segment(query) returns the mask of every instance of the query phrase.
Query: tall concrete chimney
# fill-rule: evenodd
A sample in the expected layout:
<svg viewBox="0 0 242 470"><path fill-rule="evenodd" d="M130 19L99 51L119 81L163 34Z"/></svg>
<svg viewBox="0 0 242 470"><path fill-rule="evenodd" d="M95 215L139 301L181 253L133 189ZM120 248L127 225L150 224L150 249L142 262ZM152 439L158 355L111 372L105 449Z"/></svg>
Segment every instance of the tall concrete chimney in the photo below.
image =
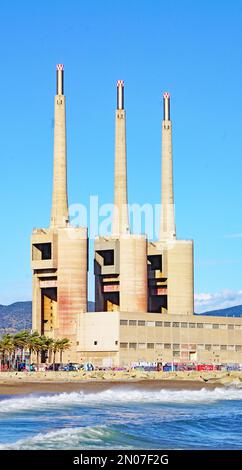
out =
<svg viewBox="0 0 242 470"><path fill-rule="evenodd" d="M117 106L115 120L116 127L115 134L115 167L114 190L114 207L112 231L113 236L117 236L130 233L127 199L127 173L126 150L126 119L124 107L124 82L120 79L117 83Z"/></svg>
<svg viewBox="0 0 242 470"><path fill-rule="evenodd" d="M53 182L52 207L51 218L51 228L57 228L66 227L69 221L68 210L67 185L67 173L66 150L66 114L65 107L64 84L64 67L62 64L58 64L56 68L57 78L57 89L55 98L54 135L54 159Z"/></svg>
<svg viewBox="0 0 242 470"><path fill-rule="evenodd" d="M167 240L176 239L175 219L174 210L173 176L172 149L172 123L170 119L170 95L166 91L163 95L163 110L162 133L162 182L161 201L162 205L161 209L160 232L160 240Z"/></svg>

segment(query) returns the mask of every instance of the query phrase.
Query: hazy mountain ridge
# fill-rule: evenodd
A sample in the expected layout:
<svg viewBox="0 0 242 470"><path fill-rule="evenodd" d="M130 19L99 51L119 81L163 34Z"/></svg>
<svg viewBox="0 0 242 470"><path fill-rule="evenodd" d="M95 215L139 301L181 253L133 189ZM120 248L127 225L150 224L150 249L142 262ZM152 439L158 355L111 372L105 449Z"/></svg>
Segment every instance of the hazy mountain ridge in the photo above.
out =
<svg viewBox="0 0 242 470"><path fill-rule="evenodd" d="M20 330L31 329L32 301L24 301L22 302L16 302L10 305L0 305L0 334L9 333L14 333ZM197 316L202 315L212 316L231 317L242 317L242 305L238 305L233 307L205 312L201 314L196 314ZM88 307L89 311L94 311L94 302L88 301Z"/></svg>
<svg viewBox="0 0 242 470"><path fill-rule="evenodd" d="M242 315L242 305L238 305L238 306L229 307L227 308L209 311L203 313L197 314L195 315L204 315L213 316L232 317L241 317Z"/></svg>

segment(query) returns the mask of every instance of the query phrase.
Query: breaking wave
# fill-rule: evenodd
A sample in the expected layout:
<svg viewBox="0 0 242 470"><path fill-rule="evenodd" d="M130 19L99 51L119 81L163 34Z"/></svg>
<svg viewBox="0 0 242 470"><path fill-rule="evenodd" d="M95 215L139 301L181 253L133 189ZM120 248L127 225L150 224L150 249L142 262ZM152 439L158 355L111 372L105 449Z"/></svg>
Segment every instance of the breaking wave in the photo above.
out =
<svg viewBox="0 0 242 470"><path fill-rule="evenodd" d="M120 405L127 403L180 403L192 404L199 403L210 403L222 400L242 400L242 389L232 387L230 388L224 388L220 387L211 390L203 388L199 390L171 390L167 389L155 390L140 390L133 388L118 388L108 389L101 392L91 393L77 392L48 395L48 394L39 396L31 395L17 398L13 398L0 400L0 415L8 413L18 413L35 410L67 409L76 406L100 405L105 404L109 405L116 404Z"/></svg>
<svg viewBox="0 0 242 470"><path fill-rule="evenodd" d="M122 448L128 449L133 447L131 443L134 439L127 434L116 431L104 426L95 426L91 427L74 428L67 428L49 432L47 433L40 433L32 437L27 437L16 442L4 444L0 445L0 450L39 450L46 449L50 450L55 449L61 449L65 450L72 449L91 449L114 446L116 449L121 448L120 443L122 441Z"/></svg>

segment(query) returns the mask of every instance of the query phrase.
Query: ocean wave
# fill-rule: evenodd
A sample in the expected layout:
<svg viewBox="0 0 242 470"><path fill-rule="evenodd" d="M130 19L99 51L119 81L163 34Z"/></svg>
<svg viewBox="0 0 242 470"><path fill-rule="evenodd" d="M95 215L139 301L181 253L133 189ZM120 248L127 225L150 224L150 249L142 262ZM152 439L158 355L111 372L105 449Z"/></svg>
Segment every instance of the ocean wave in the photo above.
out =
<svg viewBox="0 0 242 470"><path fill-rule="evenodd" d="M32 437L27 437L14 443L0 444L0 450L42 450L46 449L50 450L55 449L61 449L65 450L70 449L93 449L97 448L115 446L115 448L121 448L120 443L122 441L122 447L127 449L132 448L131 443L129 446L129 440L132 441L132 437L127 434L111 429L105 426L88 426L86 427L58 429L60 430L53 431L46 433L40 433Z"/></svg>
<svg viewBox="0 0 242 470"><path fill-rule="evenodd" d="M242 400L242 389L230 388L216 388L212 390L203 388L199 390L171 390L167 389L155 390L143 390L132 388L124 388L109 389L101 392L91 393L77 392L38 396L32 395L16 398L5 399L0 401L0 415L7 413L18 413L35 410L67 409L75 406L111 404L140 403L187 403L191 404L200 403L209 403L224 400Z"/></svg>

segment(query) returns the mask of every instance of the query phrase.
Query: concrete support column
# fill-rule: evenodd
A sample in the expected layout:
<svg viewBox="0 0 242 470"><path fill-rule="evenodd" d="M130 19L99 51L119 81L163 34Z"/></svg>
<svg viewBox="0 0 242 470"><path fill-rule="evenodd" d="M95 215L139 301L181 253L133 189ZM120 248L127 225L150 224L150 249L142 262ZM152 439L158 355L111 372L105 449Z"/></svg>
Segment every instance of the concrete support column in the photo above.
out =
<svg viewBox="0 0 242 470"><path fill-rule="evenodd" d="M127 312L147 312L147 241L146 236L138 235L128 235L120 237L120 311Z"/></svg>

